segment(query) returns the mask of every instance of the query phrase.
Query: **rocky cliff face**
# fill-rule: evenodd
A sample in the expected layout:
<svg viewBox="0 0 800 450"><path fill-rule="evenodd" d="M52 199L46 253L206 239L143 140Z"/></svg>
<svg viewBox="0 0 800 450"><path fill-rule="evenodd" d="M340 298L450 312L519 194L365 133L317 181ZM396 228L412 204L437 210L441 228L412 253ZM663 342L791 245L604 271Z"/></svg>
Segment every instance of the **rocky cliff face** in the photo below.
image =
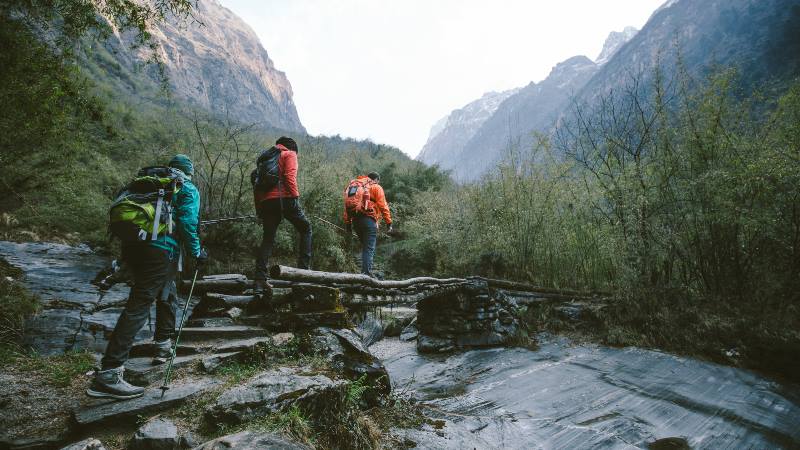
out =
<svg viewBox="0 0 800 450"><path fill-rule="evenodd" d="M598 95L629 82L631 74L639 74L645 84L649 80L655 67L659 64L667 80L676 75L677 67L682 66L692 75L701 77L716 67L732 67L737 69L742 87L749 89L769 89L771 85L796 76L800 73L800 0L669 0L652 15L644 27L604 65L580 93L582 100L590 101Z"/></svg>
<svg viewBox="0 0 800 450"><path fill-rule="evenodd" d="M491 117L504 100L520 90L514 89L502 92L491 92L484 94L481 98L470 103L460 109L456 109L436 123L431 129L428 140L416 159L430 165L438 164L442 167L452 168L450 162L460 154L464 146L485 121Z"/></svg>
<svg viewBox="0 0 800 450"><path fill-rule="evenodd" d="M198 0L195 12L196 23L179 24L174 21L157 26L152 32L160 58L163 62L174 96L178 99L207 110L220 117L227 117L236 121L292 131L304 131L293 102L291 85L285 74L277 69L254 32L243 20L215 0ZM130 65L139 63L148 57L148 53L145 49L129 50L129 46L123 44L129 42L128 36L117 35L108 44L122 61Z"/></svg>

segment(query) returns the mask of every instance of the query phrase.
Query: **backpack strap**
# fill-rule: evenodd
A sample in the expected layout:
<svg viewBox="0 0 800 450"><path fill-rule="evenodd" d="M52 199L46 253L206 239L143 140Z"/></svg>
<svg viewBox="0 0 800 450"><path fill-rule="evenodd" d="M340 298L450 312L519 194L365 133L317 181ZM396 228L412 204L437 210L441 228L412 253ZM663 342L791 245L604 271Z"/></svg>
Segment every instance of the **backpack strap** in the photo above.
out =
<svg viewBox="0 0 800 450"><path fill-rule="evenodd" d="M161 215L161 211L164 200L165 191L163 188L158 190L158 199L155 208L155 214L152 232L151 240L156 241L158 238L158 231L160 224Z"/></svg>

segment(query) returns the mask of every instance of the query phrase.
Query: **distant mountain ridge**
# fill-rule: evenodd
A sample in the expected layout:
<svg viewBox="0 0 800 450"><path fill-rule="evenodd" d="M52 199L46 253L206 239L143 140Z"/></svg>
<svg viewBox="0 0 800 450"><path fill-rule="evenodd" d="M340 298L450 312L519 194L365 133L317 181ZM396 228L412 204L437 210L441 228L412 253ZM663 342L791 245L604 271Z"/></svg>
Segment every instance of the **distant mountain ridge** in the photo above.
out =
<svg viewBox="0 0 800 450"><path fill-rule="evenodd" d="M508 151L528 145L534 139L529 130L544 131L556 120L573 94L595 74L599 66L585 56L576 56L557 64L551 71L547 78L538 84L533 82L524 87L510 90L491 98L493 107L480 109L475 106L487 101L485 96L450 114L442 127L441 121L432 129L431 135L417 159L430 165L437 164L443 169L450 171L457 180L468 181L477 179ZM622 32L611 33L604 46L601 57L609 58L636 33L636 29L629 27ZM474 118L464 111L481 110L479 118Z"/></svg>
<svg viewBox="0 0 800 450"><path fill-rule="evenodd" d="M151 30L157 53L163 63L173 96L178 99L206 110L219 117L226 117L242 123L254 123L262 126L292 131L305 132L295 107L291 85L285 74L277 69L255 33L241 18L215 0L199 0L193 11L195 21L179 24L174 21L166 21ZM148 49L130 49L130 36L117 34L105 44L113 55L128 67L140 64L149 57ZM151 78L157 81L155 72L150 69Z"/></svg>
<svg viewBox="0 0 800 450"><path fill-rule="evenodd" d="M442 146L435 146L429 141L423 162L434 161L460 181L476 180L510 152L530 149L536 133L551 134L557 121L569 116L572 102L588 104L605 94L630 82L632 76L638 76L644 84L651 82L654 67L660 66L666 78L674 77L681 67L692 75L701 77L716 67L737 67L742 88L766 91L779 90L790 80L800 75L800 0L669 0L656 10L639 33L630 28L610 34L595 63L584 57L572 58L557 65L543 82L530 84L505 100L490 118L486 119L477 130L469 130L470 138L459 150Z"/></svg>
<svg viewBox="0 0 800 450"><path fill-rule="evenodd" d="M430 165L440 164L457 156L457 151L462 148L485 121L491 117L504 100L519 91L519 88L501 92L488 92L478 99L459 109L455 110L437 122L432 128L427 142L416 159ZM442 152L438 149L447 149Z"/></svg>

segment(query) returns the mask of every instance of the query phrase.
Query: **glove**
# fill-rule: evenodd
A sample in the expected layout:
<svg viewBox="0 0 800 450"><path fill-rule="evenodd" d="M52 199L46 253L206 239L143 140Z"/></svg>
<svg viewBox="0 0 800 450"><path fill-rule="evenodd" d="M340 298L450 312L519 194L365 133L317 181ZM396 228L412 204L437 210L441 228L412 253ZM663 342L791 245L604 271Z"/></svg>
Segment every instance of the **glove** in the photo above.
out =
<svg viewBox="0 0 800 450"><path fill-rule="evenodd" d="M200 253L195 258L195 266L197 270L201 270L207 266L209 258L208 254L205 248L201 248Z"/></svg>
<svg viewBox="0 0 800 450"><path fill-rule="evenodd" d="M352 225L351 223L347 223L344 228L346 233L348 236L352 234Z"/></svg>

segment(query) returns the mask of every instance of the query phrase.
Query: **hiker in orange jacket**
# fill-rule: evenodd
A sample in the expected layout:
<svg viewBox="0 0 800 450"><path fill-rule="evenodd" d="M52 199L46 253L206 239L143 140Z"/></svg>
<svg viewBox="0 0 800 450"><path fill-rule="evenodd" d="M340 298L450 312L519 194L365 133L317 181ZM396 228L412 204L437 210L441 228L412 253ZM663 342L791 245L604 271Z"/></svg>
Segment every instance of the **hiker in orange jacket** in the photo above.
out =
<svg viewBox="0 0 800 450"><path fill-rule="evenodd" d="M383 188L379 185L380 175L374 171L365 176L360 176L349 185L348 190L355 183L363 184L369 191L369 200L366 209L363 213L348 212L347 201L344 213L345 228L349 237L354 229L359 238L362 249L362 264L361 273L372 276L372 266L377 240L378 224L382 218L388 227L388 232L392 232L392 217ZM345 190L345 200L349 193Z"/></svg>
<svg viewBox="0 0 800 450"><path fill-rule="evenodd" d="M279 182L276 186L265 192L258 189L254 189L254 199L257 213L263 224L263 232L261 244L257 251L255 278L255 294L260 295L271 286L267 282L268 263L272 253L276 233L279 224L284 217L290 222L299 234L299 249L297 261L297 268L309 269L312 255L312 228L301 207L299 201L300 195L297 182L298 162L298 146L292 138L282 137L276 141L275 147L281 151L278 162L279 174Z"/></svg>

